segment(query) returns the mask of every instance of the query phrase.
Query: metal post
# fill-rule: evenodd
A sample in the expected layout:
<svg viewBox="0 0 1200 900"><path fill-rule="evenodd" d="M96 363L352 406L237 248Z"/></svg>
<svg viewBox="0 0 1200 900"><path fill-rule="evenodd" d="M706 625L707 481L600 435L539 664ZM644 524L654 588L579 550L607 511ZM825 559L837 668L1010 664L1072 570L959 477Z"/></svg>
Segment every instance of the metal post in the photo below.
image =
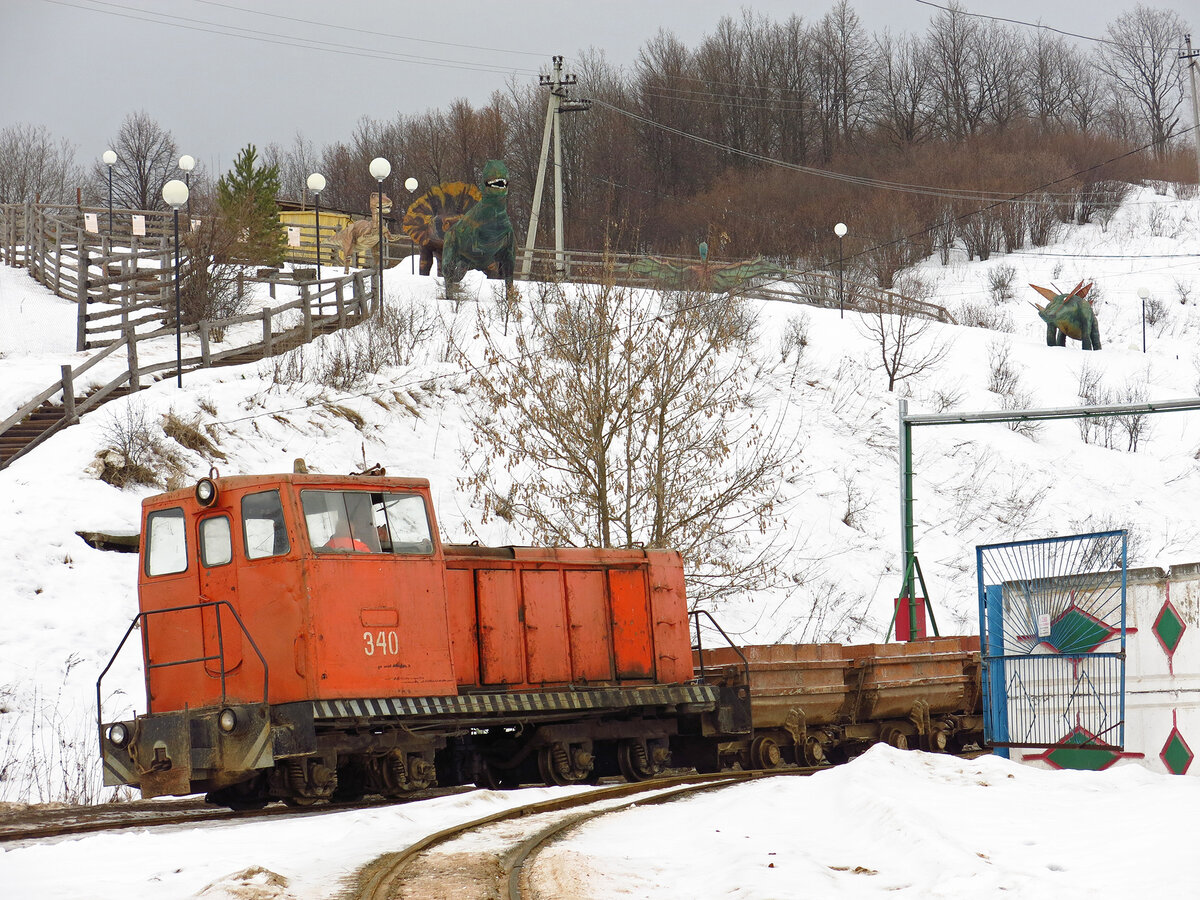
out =
<svg viewBox="0 0 1200 900"><path fill-rule="evenodd" d="M192 229L191 197L190 188L190 170L185 170L185 183L189 189L187 201L187 230L189 233Z"/></svg>
<svg viewBox="0 0 1200 900"><path fill-rule="evenodd" d="M1143 353L1146 354L1146 330L1145 307L1145 299L1144 296L1141 300L1142 338L1143 336Z"/></svg>
<svg viewBox="0 0 1200 900"><path fill-rule="evenodd" d="M175 253L175 300L177 360L177 387L182 388L181 322L180 260L179 237L179 209L176 205L173 210Z"/></svg>
<svg viewBox="0 0 1200 900"><path fill-rule="evenodd" d="M916 639L915 566L913 513L911 425L907 420L907 401L901 398L898 402L899 420L899 446L901 461L900 504L902 519L902 556L901 565L905 568L901 591L901 598L908 597L910 622L910 640Z"/></svg>
<svg viewBox="0 0 1200 900"><path fill-rule="evenodd" d="M379 222L378 232L379 242L377 250L378 268L376 307L376 312L382 316L383 292L383 254L384 246L383 242L382 179L378 183L378 200Z"/></svg>
<svg viewBox="0 0 1200 900"><path fill-rule="evenodd" d="M108 232L111 240L113 230L113 198L112 175L112 165L108 165Z"/></svg>
<svg viewBox="0 0 1200 900"><path fill-rule="evenodd" d="M320 227L319 204L320 192L314 192L315 210L316 246L317 269L318 283L321 278L321 236Z"/></svg>
<svg viewBox="0 0 1200 900"><path fill-rule="evenodd" d="M844 319L844 277L843 273L844 265L843 238L839 234L839 280L838 284L839 304L839 317Z"/></svg>

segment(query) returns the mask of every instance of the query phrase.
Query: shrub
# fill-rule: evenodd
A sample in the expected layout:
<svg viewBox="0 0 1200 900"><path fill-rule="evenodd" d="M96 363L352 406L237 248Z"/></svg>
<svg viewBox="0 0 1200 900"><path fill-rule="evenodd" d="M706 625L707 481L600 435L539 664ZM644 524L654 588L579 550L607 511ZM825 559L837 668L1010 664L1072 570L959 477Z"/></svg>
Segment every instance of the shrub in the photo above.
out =
<svg viewBox="0 0 1200 900"><path fill-rule="evenodd" d="M154 427L148 421L144 405L130 402L113 411L102 433L105 443L97 455L95 471L100 480L119 488L137 484L162 488L184 472L183 461L180 455L165 444Z"/></svg>

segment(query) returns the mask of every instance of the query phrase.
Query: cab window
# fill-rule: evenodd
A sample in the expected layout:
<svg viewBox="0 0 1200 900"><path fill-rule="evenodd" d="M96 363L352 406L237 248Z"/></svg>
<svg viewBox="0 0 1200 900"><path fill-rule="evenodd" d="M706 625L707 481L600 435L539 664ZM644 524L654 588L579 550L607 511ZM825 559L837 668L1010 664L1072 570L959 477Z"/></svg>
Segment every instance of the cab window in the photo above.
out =
<svg viewBox="0 0 1200 900"><path fill-rule="evenodd" d="M352 491L317 491L307 490L300 493L311 547L319 553L386 553L431 554L433 547L424 498L417 494Z"/></svg>
<svg viewBox="0 0 1200 900"><path fill-rule="evenodd" d="M184 512L180 507L151 512L147 517L145 530L146 540L144 564L147 576L156 576L184 572L188 567L188 556Z"/></svg>
<svg viewBox="0 0 1200 900"><path fill-rule="evenodd" d="M231 535L230 520L225 515L204 519L200 524L199 530L201 558L202 564L207 567L213 567L228 564L232 559Z"/></svg>
<svg viewBox="0 0 1200 900"><path fill-rule="evenodd" d="M287 554L290 548L279 491L272 490L247 495L243 497L241 507L246 558L251 560Z"/></svg>

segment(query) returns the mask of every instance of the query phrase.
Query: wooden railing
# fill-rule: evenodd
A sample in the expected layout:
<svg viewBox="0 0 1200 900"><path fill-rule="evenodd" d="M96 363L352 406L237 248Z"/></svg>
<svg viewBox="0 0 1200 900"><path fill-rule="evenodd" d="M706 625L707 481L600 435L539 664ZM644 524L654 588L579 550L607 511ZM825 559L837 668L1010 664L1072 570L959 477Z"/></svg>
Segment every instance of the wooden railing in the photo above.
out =
<svg viewBox="0 0 1200 900"><path fill-rule="evenodd" d="M370 315L374 308L375 286L373 274L361 271L347 276L297 283L300 298L253 313L229 318L206 320L179 328L180 336L196 335L200 352L148 365L139 363L139 344L176 334L174 324L138 333L133 322L127 323L118 338L78 367L62 365L62 377L0 423L0 435L23 421L46 402L62 395L63 417L0 465L2 469L61 429L77 422L80 415L97 407L123 386L133 391L141 389L143 380L151 376L269 357L313 339L314 335L333 327L344 328ZM102 361L122 351L126 352L124 370L77 402L75 389L82 376ZM213 333L251 322L262 322L261 340L213 350ZM277 321L295 309L300 312L300 324L289 327Z"/></svg>

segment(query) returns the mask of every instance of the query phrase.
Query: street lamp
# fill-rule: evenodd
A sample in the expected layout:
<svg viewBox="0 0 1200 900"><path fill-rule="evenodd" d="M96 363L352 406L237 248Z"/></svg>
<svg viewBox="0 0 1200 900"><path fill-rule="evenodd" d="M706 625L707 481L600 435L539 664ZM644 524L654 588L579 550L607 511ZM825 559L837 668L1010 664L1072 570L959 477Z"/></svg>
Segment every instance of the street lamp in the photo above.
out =
<svg viewBox="0 0 1200 900"><path fill-rule="evenodd" d="M174 179L167 182L162 189L163 200L172 207L174 216L175 281L176 342L177 346L177 387L182 388L181 320L180 285L179 215L179 208L188 201L189 189L185 182Z"/></svg>
<svg viewBox="0 0 1200 900"><path fill-rule="evenodd" d="M404 185L406 189L410 194L410 198L415 192L418 186L418 180L414 177L409 176L405 181ZM415 259L416 251L415 240L410 237L410 241L413 246L413 251L410 255L410 272L415 275Z"/></svg>
<svg viewBox="0 0 1200 900"><path fill-rule="evenodd" d="M188 221L187 226L189 232L192 228L192 219L190 197L190 173L195 168L196 162L194 158L190 155L185 154L179 160L178 167L185 173L185 184L188 188L189 192L187 202L187 217Z"/></svg>
<svg viewBox="0 0 1200 900"><path fill-rule="evenodd" d="M378 265L377 286L377 309L381 310L383 302L383 288L382 284L384 244L383 239L383 212L382 208L383 190L383 181L391 173L391 166L388 160L382 157L375 157L369 165L369 173L378 181L378 192L377 197L379 218L377 256Z"/></svg>
<svg viewBox="0 0 1200 900"><path fill-rule="evenodd" d="M1146 353L1146 320L1145 315L1146 301L1150 296L1150 292L1147 287L1143 286L1138 289L1137 293L1141 301L1142 334L1143 338L1143 353Z"/></svg>
<svg viewBox="0 0 1200 900"><path fill-rule="evenodd" d="M113 228L112 169L118 158L116 153L111 149L107 149L102 155L102 160L108 168L108 230L111 241Z"/></svg>
<svg viewBox="0 0 1200 900"><path fill-rule="evenodd" d="M311 173L307 179L307 187L314 193L315 205L316 251L318 282L321 278L321 253L319 207L320 192L326 187L326 178L321 173Z"/></svg>
<svg viewBox="0 0 1200 900"><path fill-rule="evenodd" d="M843 239L848 230L847 226L842 222L838 222L834 227L834 232L839 241L839 276L838 280L839 314L840 318L844 318L844 296L843 273L844 266Z"/></svg>

